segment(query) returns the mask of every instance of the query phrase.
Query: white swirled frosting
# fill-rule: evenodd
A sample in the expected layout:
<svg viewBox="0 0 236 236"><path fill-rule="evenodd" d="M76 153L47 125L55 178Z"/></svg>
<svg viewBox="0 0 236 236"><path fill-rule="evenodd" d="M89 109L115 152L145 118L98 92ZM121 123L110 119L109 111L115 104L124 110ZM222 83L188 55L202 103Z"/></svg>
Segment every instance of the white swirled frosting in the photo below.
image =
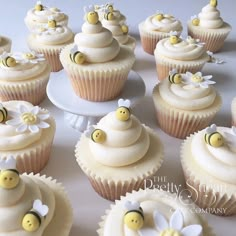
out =
<svg viewBox="0 0 236 236"><path fill-rule="evenodd" d="M156 189L148 189L144 190L140 190L128 195L115 203L105 217L105 221L101 223L103 227L99 232L98 230L99 236L111 236L109 235L118 236L138 236L142 235L138 231L132 230L125 226L124 221L124 216L127 211L125 204L127 201L140 203L140 206L143 210L144 220L144 224L142 229L148 228L155 229L155 224L153 218L153 214L157 209L166 219L169 223L174 210L180 209L183 216L184 226L195 225L202 225L202 221L198 214L195 213L195 211L191 211L188 207L192 207L192 205L185 205L180 202L179 198L174 196L169 193L162 192ZM201 236L209 236L213 234L207 232L203 225L203 232ZM159 233L153 234L153 231L151 235L159 235Z"/></svg>
<svg viewBox="0 0 236 236"><path fill-rule="evenodd" d="M51 223L49 222L53 220L55 208L55 197L53 192L48 185L38 178L34 178L29 176L23 175L20 180L19 185L15 188L10 190L8 189L0 188L0 227L0 236L24 236L29 235L40 236L44 235L45 228ZM40 199L49 207L49 211L45 219L43 219L39 229L35 232L30 233L23 230L22 225L22 221L25 214L32 209L32 204L35 199Z"/></svg>
<svg viewBox="0 0 236 236"><path fill-rule="evenodd" d="M181 22L172 16L170 15L165 15L164 13L164 17L162 20L158 20L155 18L156 14L155 15L149 16L145 21L145 25L148 30L151 30L163 32L178 31L182 31L182 26Z"/></svg>
<svg viewBox="0 0 236 236"><path fill-rule="evenodd" d="M155 52L162 56L164 56L172 59L179 60L187 61L197 59L201 57L207 51L203 48L205 47L200 47L187 41L188 40L181 40L180 38L180 42L176 44L171 44L169 38L166 38L159 41L156 46Z"/></svg>
<svg viewBox="0 0 236 236"><path fill-rule="evenodd" d="M35 63L29 63L31 62L26 63L24 62L18 61L15 67L7 67L1 64L0 65L0 80L3 80L9 82L22 81L31 80L29 79L41 78L43 75L45 78L45 73L48 73L48 70L49 66L46 61L42 61Z"/></svg>
<svg viewBox="0 0 236 236"><path fill-rule="evenodd" d="M167 80L169 79L165 79L158 85L159 87L159 92L162 99L171 106L176 108L179 109L193 111L203 109L208 107L212 105L214 102L216 98L217 94L215 89L212 85L207 88L198 87L186 86L188 85L182 83L180 84L172 84ZM183 78L186 74L182 74Z"/></svg>
<svg viewBox="0 0 236 236"><path fill-rule="evenodd" d="M35 133L31 133L30 131L22 133L17 132L15 126L8 125L5 123L0 123L0 151L8 151L19 150L24 148L32 144L40 139L43 131L40 128L39 132ZM20 104L24 105L25 106L30 109L33 108L33 105L27 102L11 101L10 102L6 102L2 103L5 108L7 109L8 113L18 111L19 105ZM8 117L8 119L12 119L12 117Z"/></svg>
<svg viewBox="0 0 236 236"><path fill-rule="evenodd" d="M191 150L194 160L200 168L207 172L210 175L214 177L219 180L232 184L236 185L236 151L229 147L226 140L224 145L216 148L209 145L204 141L205 130L204 130L194 135L191 144ZM217 131L221 133L225 139L225 133L231 133L231 129L226 127L217 127Z"/></svg>
<svg viewBox="0 0 236 236"><path fill-rule="evenodd" d="M129 165L136 162L145 156L149 148L150 142L149 135L144 126L140 123L136 117L132 115L128 121L121 121L116 118L115 112L111 112L100 120L96 127L98 129L102 129L106 134L106 140L103 144L95 143L91 139L89 145L94 158L98 162L108 166L113 166L117 167Z"/></svg>
<svg viewBox="0 0 236 236"><path fill-rule="evenodd" d="M220 28L224 23L221 17L220 18L220 13L218 9L217 8L212 6L209 4L204 7L203 7L201 12L200 12L198 16L200 20L199 26L204 27L202 28L215 29Z"/></svg>
<svg viewBox="0 0 236 236"><path fill-rule="evenodd" d="M82 27L82 32L77 34L76 35L74 41L75 43L78 47L78 51L84 53L87 62L94 63L99 63L111 61L113 59L117 56L120 50L120 47L118 41L113 38L112 34L108 29L104 28L100 22L96 24L90 24L87 22L85 22Z"/></svg>

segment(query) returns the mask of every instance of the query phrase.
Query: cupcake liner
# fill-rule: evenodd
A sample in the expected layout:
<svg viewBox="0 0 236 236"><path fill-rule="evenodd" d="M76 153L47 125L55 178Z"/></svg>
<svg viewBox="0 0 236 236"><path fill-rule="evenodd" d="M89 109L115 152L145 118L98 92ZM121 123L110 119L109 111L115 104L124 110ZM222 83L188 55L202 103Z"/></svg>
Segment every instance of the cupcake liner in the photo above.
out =
<svg viewBox="0 0 236 236"><path fill-rule="evenodd" d="M40 140L21 150L7 151L0 151L0 153L1 159L6 158L10 155L14 157L16 159L17 165L17 170L21 173L25 173L23 172L29 173L33 172L34 173L39 173L46 165L50 157L51 149L51 148L53 141L55 130L55 121L51 120L50 124L50 128L43 130L44 134L43 133Z"/></svg>
<svg viewBox="0 0 236 236"><path fill-rule="evenodd" d="M123 196L128 192L132 192L134 190L139 190L140 188L144 188L145 180L153 177L158 170L162 164L163 160L163 147L160 141L149 128L147 128L150 135L151 141L152 149L159 147L161 147L156 154L153 150L149 150L145 157L139 161L135 163L128 166L122 167L117 167L113 168L108 166L103 166L95 161L91 160L92 164L84 158L82 151L85 141L79 141L76 146L75 154L77 162L82 170L87 176L92 186L97 193L104 198L113 201ZM101 168L104 168L102 173L105 173L106 177L103 176L99 173L98 169L93 166L97 165ZM124 169L124 167L127 174L127 168L131 168L130 169L128 176L123 177L122 172ZM148 168L144 165L150 165L150 161L152 164L150 169L146 170ZM112 172L114 174L112 176L108 173ZM154 155L150 157L149 155ZM90 167L91 164L93 167ZM142 167L144 168L142 171Z"/></svg>
<svg viewBox="0 0 236 236"><path fill-rule="evenodd" d="M232 122L232 126L236 126L236 97L235 97L232 102L231 105L231 112Z"/></svg>
<svg viewBox="0 0 236 236"><path fill-rule="evenodd" d="M5 50L5 52L9 52L11 51L11 47L12 43L11 39L10 39L6 37L0 36L1 40L0 45L0 53L3 53Z"/></svg>
<svg viewBox="0 0 236 236"><path fill-rule="evenodd" d="M221 216L228 216L236 214L236 194L229 194L225 191L226 192L220 191L216 191L211 187L218 184L216 183L211 183L210 176L206 176L208 174L202 171L198 168L194 170L189 166L188 162L189 156L188 158L189 153L186 146L190 143L193 136L192 135L186 139L182 145L181 150L181 159L182 167L184 174L187 188L190 192L193 200L199 207L203 209L208 213L209 213ZM205 182L201 181L203 176L206 180ZM227 187L230 189L230 186Z"/></svg>
<svg viewBox="0 0 236 236"><path fill-rule="evenodd" d="M201 28L203 27L192 26L189 22L188 27L188 34L192 37L198 39L200 39L201 42L205 42L206 43L205 46L206 49L212 52L217 52L223 47L225 39L226 39L231 30L231 28L226 22L223 27L218 30L218 29L213 30L205 29Z"/></svg>
<svg viewBox="0 0 236 236"><path fill-rule="evenodd" d="M73 218L73 210L70 203L67 193L66 193L64 188L61 183L59 183L54 179L51 178L53 177L46 177L45 175L41 176L38 174L36 175L31 174L27 175L29 176L33 179L37 179L42 181L47 185L48 185L53 192L55 196L55 211L53 219L53 222L50 222L48 226L46 228L43 233L46 236L52 236L52 232L56 233L57 236L69 236L69 233L72 226Z"/></svg>
<svg viewBox="0 0 236 236"><path fill-rule="evenodd" d="M217 95L215 100L211 107L203 109L200 111L188 111L182 110L175 108L170 107L165 101L164 102L157 91L159 86L156 86L153 91L153 98L157 116L157 119L160 127L163 131L172 136L178 138L183 139L189 135L208 126L211 121L219 110L222 104L221 97Z"/></svg>
<svg viewBox="0 0 236 236"><path fill-rule="evenodd" d="M206 54L204 54L201 58L191 61L179 61L167 58L165 58L155 53L156 68L157 70L158 80L161 81L168 77L169 76L169 72L174 69L177 69L178 73L185 73L188 71L194 73L201 71L206 62L209 60L209 56Z"/></svg>
<svg viewBox="0 0 236 236"><path fill-rule="evenodd" d="M49 79L50 71L50 67L47 68L48 72L44 73L46 74L40 78L36 79L17 82L12 82L0 81L0 99L1 101L20 100L28 101L34 105L38 105L39 104L43 101L46 96L46 87Z"/></svg>
<svg viewBox="0 0 236 236"><path fill-rule="evenodd" d="M131 55L134 55L128 47L122 47L118 56L113 60L108 62L102 63L85 63L81 65L78 65L71 61L69 57L70 49L74 45L69 45L63 49L60 55L60 59L62 63L64 68L67 73L73 89L76 95L84 99L97 102L110 100L118 96L121 92L128 77L128 73L133 65L135 58Z"/></svg>
<svg viewBox="0 0 236 236"><path fill-rule="evenodd" d="M120 202L125 201L127 197L131 196L136 194L137 193L135 190L130 193L127 193L126 196L122 196L120 200L115 201L115 205L114 204L110 205L110 208L105 211L105 216L104 214L101 218L101 220L98 225L99 225L99 230L98 228L97 232L99 236L104 236L104 231L105 223L107 219L108 216L112 211L116 204L120 204ZM212 228L210 227L208 223L202 215L199 215L199 219L203 228L203 235L211 236L215 236L215 233L214 233ZM164 196L166 197L164 198L168 198L171 199L172 197L174 202L175 200L175 195L171 193L162 191L155 189L151 189L153 190L139 190L138 192L144 192L145 196L147 196L150 191L150 193L151 195L153 191L157 192L157 194Z"/></svg>

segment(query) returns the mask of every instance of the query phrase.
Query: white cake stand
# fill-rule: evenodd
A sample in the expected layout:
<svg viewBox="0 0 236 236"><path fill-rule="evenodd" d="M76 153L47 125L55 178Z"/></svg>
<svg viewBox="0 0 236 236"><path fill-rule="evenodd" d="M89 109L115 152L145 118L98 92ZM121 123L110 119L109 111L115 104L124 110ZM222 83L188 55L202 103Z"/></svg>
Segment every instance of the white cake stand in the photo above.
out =
<svg viewBox="0 0 236 236"><path fill-rule="evenodd" d="M82 99L75 95L72 88L69 80L64 70L53 74L50 79L47 86L47 94L52 103L60 109L64 111L64 118L67 124L79 132L83 132L87 127L96 123L103 116L117 108L119 98L128 99L131 101L131 107L134 107L140 99L144 96L145 92L145 85L142 79L136 72L132 71L129 74L122 93L116 99L104 102L92 102Z"/></svg>

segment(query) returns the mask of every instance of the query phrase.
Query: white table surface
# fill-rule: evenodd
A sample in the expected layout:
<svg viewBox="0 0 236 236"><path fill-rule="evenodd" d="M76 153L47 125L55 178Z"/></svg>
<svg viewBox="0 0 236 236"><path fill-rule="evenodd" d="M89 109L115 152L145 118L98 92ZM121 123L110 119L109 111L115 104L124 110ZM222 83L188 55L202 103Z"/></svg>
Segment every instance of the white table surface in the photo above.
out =
<svg viewBox="0 0 236 236"><path fill-rule="evenodd" d="M165 160L163 165L158 173L159 176L166 176L167 181L183 185L184 181L179 160L179 147L182 141L171 137L161 131L156 122L154 108L151 96L152 90L157 82L155 67L154 57L147 54L141 49L137 24L157 10L161 10L174 15L181 20L184 26L184 35L186 35L186 21L193 15L198 13L204 5L208 4L208 0L150 0L146 1L128 0L113 0L115 7L127 16L127 22L130 27L132 35L137 38L137 47L135 51L137 59L133 69L140 74L144 80L146 85L146 95L139 106L134 109L134 114L144 123L148 125L156 131L163 141L165 148ZM96 235L96 231L100 218L111 203L97 195L90 185L86 177L80 169L77 164L74 157L74 147L80 136L81 135L65 125L63 121L63 112L55 107L47 98L41 105L49 109L56 119L57 125L57 129L52 151L51 158L47 166L41 173L54 177L64 184L74 209L74 221L70 236L91 236ZM231 122L230 111L230 104L232 99L236 94L236 75L235 71L236 63L236 19L235 14L236 4L236 0L219 0L219 8L224 19L234 27L226 42L222 51L216 55L227 62L223 65L207 64L202 71L206 74L212 74L217 82L216 86L223 98L223 107L215 119L216 125L229 126ZM36 1L20 0L0 0L0 14L1 18L0 29L0 34L10 37L13 41L13 50L20 51L25 50L27 47L25 40L28 33L23 20L28 9L32 7ZM43 1L45 5L52 6L56 6L69 15L69 24L74 32L80 32L81 25L83 22L83 6L91 4L103 4L107 2L103 1L83 1L67 0L59 1L53 0ZM232 217L219 217L206 214L205 216L208 220L210 224L215 230L217 236L227 235L228 236L235 236L236 228L235 224L236 216Z"/></svg>

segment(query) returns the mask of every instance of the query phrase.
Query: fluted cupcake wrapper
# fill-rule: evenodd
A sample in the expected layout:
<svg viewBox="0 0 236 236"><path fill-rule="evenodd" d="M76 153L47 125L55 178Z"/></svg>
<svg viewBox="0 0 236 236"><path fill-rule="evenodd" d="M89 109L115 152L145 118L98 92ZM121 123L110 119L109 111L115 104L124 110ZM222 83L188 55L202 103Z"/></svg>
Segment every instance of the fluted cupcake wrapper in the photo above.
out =
<svg viewBox="0 0 236 236"><path fill-rule="evenodd" d="M189 157L185 150L185 147L193 136L192 135L186 139L182 145L181 150L181 160L182 168L184 173L186 184L187 189L190 191L192 200L201 208L205 210L205 212L217 215L224 216L236 215L236 197L235 193L231 195L226 192L222 191L217 191L211 187L218 184L212 183L208 183L208 178L209 177L205 176L207 182L202 182L198 175L200 174L195 171L191 170L191 169L186 161ZM201 176L202 178L202 173Z"/></svg>
<svg viewBox="0 0 236 236"><path fill-rule="evenodd" d="M234 126L236 126L236 96L232 101L231 106L231 110L232 124Z"/></svg>
<svg viewBox="0 0 236 236"><path fill-rule="evenodd" d="M55 210L56 212L54 213L53 222L50 222L43 233L43 235L48 236L52 236L52 232L56 233L57 236L69 236L73 221L73 210L71 205L67 194L64 188L61 183L58 183L57 180L51 178L53 177L46 177L45 175L41 176L39 174L35 175L31 174L27 175L29 176L34 179L34 178L42 181L47 185L48 185L53 192L55 197L55 204L56 202Z"/></svg>
<svg viewBox="0 0 236 236"><path fill-rule="evenodd" d="M198 59L191 61L177 61L162 57L155 53L156 68L157 70L158 80L161 81L168 77L169 76L169 72L174 69L177 69L178 73L185 73L188 71L194 73L201 71L206 62L209 60L209 56L207 54L203 55L200 59Z"/></svg>
<svg viewBox="0 0 236 236"><path fill-rule="evenodd" d="M219 110L222 104L221 97L217 95L215 100L211 107L204 109L200 111L188 111L177 109L171 107L163 101L159 94L154 91L158 89L157 86L154 89L153 96L157 117L158 122L161 129L168 134L174 137L178 138L183 139L189 135L208 126L216 114Z"/></svg>
<svg viewBox="0 0 236 236"><path fill-rule="evenodd" d="M16 159L17 169L20 173L25 173L23 172L29 173L33 172L34 173L39 173L46 165L50 157L52 143L53 143L54 136L55 130L55 122L53 119L50 123L50 127L46 131L45 129L45 133L42 138L42 139L37 142L32 144L32 145L21 150L9 151L0 151L0 157L1 159L6 158L11 155L12 156Z"/></svg>
<svg viewBox="0 0 236 236"><path fill-rule="evenodd" d="M0 99L1 101L20 100L28 101L34 105L38 105L39 104L43 101L46 96L46 88L49 78L50 69L44 77L43 77L39 79L35 79L26 81L12 82L0 81Z"/></svg>
<svg viewBox="0 0 236 236"><path fill-rule="evenodd" d="M115 203L115 204L110 205L110 208L105 211L105 216L104 214L101 218L101 220L98 225L99 225L99 230L98 228L97 232L99 236L104 236L104 229L107 218L110 213L115 205L120 203L121 202L126 200L126 197L131 196L136 193L135 189L134 191L131 192L126 194L126 196L122 196L120 200L116 200ZM199 219L203 228L203 234L209 236L215 236L215 233L214 233L212 228L209 225L205 219L205 218L200 215L199 214ZM162 195L169 198L173 198L173 202L175 198L175 197L173 193L161 191L157 189L151 189L153 190L148 189L148 190L140 190L137 192L141 192L143 191L146 196L148 196L148 193L152 194L154 190L157 194Z"/></svg>
<svg viewBox="0 0 236 236"><path fill-rule="evenodd" d="M231 30L231 28L227 23L225 27L225 29L219 30L216 29L216 31L199 28L196 26L194 27L188 24L188 34L192 37L196 39L200 39L201 42L205 42L205 48L210 51L212 52L216 52L220 50L223 47L225 39L226 39Z"/></svg>
<svg viewBox="0 0 236 236"><path fill-rule="evenodd" d="M154 55L154 51L156 47L156 44L162 39L169 37L169 33L164 32L152 31L148 31L144 29L144 23L140 23L139 26L139 30L141 41L142 46L145 52L150 53L148 54Z"/></svg>
<svg viewBox="0 0 236 236"><path fill-rule="evenodd" d="M148 131L151 136L151 144L150 148L152 151L149 150L146 155L148 156L135 163L130 165L126 167L130 169L130 173L122 179L114 178L109 177L111 176L103 177L89 166L83 159L82 156L80 142L77 143L75 153L76 159L80 167L87 176L92 186L97 193L104 198L113 201L123 196L128 192L132 192L134 190L138 190L145 187L145 180L150 180L156 173L161 166L163 161L163 147L159 139L155 135L151 129L147 127ZM119 174L122 167L117 167L113 170L117 174ZM160 147L158 150L159 153L155 153L156 151L153 146L155 146L155 148ZM146 166L144 168L145 163L149 162L148 166L152 166L150 168ZM106 172L106 166L104 166L104 172ZM139 171L136 171L136 168L139 168ZM150 157L147 155L152 155ZM107 167L108 169L111 167ZM151 152L151 154L148 153Z"/></svg>
<svg viewBox="0 0 236 236"><path fill-rule="evenodd" d="M11 47L12 43L11 39L10 39L6 37L4 37L0 35L1 39L0 48L0 54L4 52L5 50L5 52L9 52L11 51Z"/></svg>

